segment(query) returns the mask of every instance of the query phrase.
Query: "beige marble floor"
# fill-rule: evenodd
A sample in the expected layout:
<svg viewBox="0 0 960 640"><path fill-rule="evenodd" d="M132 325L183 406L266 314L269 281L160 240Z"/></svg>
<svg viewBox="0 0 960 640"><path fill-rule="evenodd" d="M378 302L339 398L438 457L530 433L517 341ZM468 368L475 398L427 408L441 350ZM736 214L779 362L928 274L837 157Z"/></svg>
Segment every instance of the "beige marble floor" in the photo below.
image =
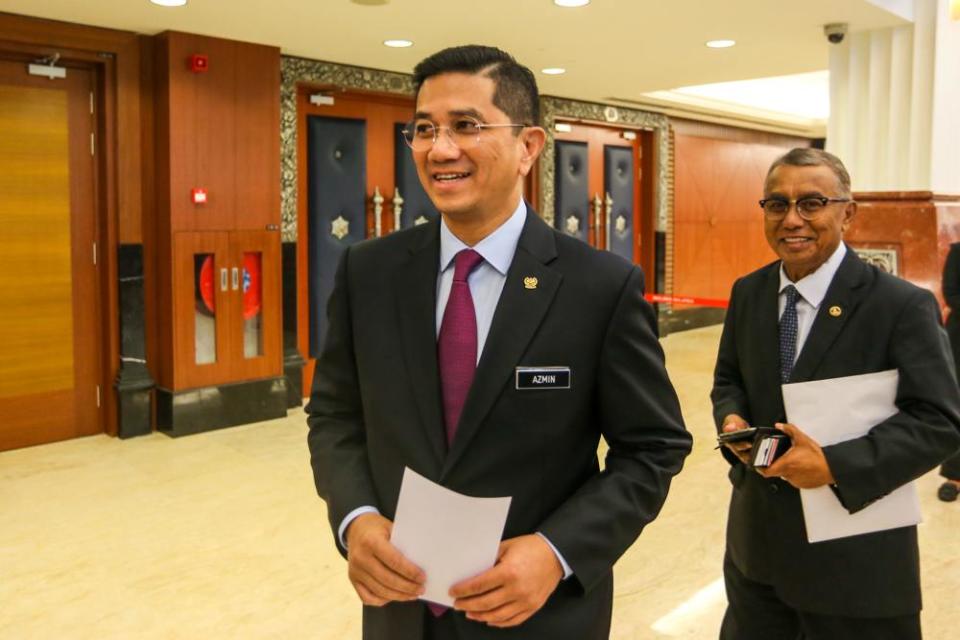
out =
<svg viewBox="0 0 960 640"><path fill-rule="evenodd" d="M327 527L323 503L314 494L308 463L302 410L294 410L289 418L173 440L158 434L126 441L94 437L0 454L0 639L159 639L358 638L359 608ZM687 424L698 441L683 473L677 478L663 512L617 565L614 639L715 638L725 600L719 580L728 487L722 461L714 451L707 395L719 331L712 328L671 335L664 340L670 372L680 394ZM919 480L926 522L921 526L926 638L954 638L960 623L960 552L960 503L942 504L933 497L939 480L932 474Z"/></svg>

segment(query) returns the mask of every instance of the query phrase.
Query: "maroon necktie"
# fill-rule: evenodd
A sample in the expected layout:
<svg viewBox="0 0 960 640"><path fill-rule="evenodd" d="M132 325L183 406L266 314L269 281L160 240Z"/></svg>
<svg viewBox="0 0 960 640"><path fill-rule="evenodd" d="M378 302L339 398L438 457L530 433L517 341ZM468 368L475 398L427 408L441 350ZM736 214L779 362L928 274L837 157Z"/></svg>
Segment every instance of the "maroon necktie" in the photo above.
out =
<svg viewBox="0 0 960 640"><path fill-rule="evenodd" d="M475 374L478 344L477 329L475 309L467 280L469 275L483 260L482 256L471 249L464 249L456 255L453 281L442 322L438 342L438 360L446 436L448 448L453 441L467 395ZM433 603L427 603L433 616L440 616L447 610L446 606Z"/></svg>
<svg viewBox="0 0 960 640"><path fill-rule="evenodd" d="M482 256L471 249L464 249L455 256L455 267L452 286L444 313L438 341L438 360L446 435L448 446L453 442L465 401L475 374L478 344L475 308L467 280L469 275L483 260Z"/></svg>

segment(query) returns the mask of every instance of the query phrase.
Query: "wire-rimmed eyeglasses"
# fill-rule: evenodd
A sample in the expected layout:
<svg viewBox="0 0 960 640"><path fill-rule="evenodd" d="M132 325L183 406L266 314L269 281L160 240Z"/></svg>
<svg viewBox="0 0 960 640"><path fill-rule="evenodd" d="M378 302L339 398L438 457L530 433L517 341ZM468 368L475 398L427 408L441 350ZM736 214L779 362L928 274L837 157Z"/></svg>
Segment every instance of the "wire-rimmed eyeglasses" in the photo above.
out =
<svg viewBox="0 0 960 640"><path fill-rule="evenodd" d="M438 126L430 120L421 118L413 120L405 125L402 131L402 136L409 147L415 151L429 151L437 141L440 131L445 130L451 142L461 149L469 149L479 144L483 130L490 128L527 128L526 124L486 124L468 116L459 116L447 127Z"/></svg>
<svg viewBox="0 0 960 640"><path fill-rule="evenodd" d="M844 203L851 202L851 198L836 198L809 196L793 200L782 198L768 198L758 201L767 219L778 220L785 218L791 207L795 205L798 215L805 220L812 220L824 211L828 204L835 203Z"/></svg>

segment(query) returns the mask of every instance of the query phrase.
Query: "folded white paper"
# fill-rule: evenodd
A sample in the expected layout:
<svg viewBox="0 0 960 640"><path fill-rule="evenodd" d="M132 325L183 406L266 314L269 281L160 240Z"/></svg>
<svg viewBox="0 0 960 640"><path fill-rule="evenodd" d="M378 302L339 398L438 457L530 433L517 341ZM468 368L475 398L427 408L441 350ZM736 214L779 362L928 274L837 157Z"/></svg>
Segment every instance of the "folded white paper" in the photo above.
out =
<svg viewBox="0 0 960 640"><path fill-rule="evenodd" d="M798 427L823 447L866 435L870 429L898 411L895 402L899 377L896 369L877 373L783 385L783 397L788 421ZM915 482L904 485L855 514L849 514L828 486L800 491L808 540L810 543L918 524L921 520L920 505Z"/></svg>
<svg viewBox="0 0 960 640"><path fill-rule="evenodd" d="M448 592L454 584L481 573L494 565L511 501L511 497L493 498L478 498L466 496L445 488L406 468L403 477L390 542L410 560L424 570L427 577L424 594L420 599L452 607L453 601Z"/></svg>

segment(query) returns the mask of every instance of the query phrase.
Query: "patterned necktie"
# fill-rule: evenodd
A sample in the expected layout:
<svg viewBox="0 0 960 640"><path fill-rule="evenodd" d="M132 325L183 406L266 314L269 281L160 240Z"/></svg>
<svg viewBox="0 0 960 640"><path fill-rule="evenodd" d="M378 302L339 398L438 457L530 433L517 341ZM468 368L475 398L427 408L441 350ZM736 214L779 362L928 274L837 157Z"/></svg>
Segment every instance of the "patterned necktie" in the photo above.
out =
<svg viewBox="0 0 960 640"><path fill-rule="evenodd" d="M443 317L438 342L438 360L446 436L448 448L453 441L465 401L475 374L478 344L475 308L467 280L468 276L483 260L481 255L470 249L465 249L456 254L453 281ZM426 603L433 616L440 616L447 610L446 606L433 603Z"/></svg>
<svg viewBox="0 0 960 640"><path fill-rule="evenodd" d="M801 295L793 285L789 285L783 291L786 297L785 307L780 319L779 328L780 370L781 383L789 382L796 354L798 323L796 304Z"/></svg>
<svg viewBox="0 0 960 640"><path fill-rule="evenodd" d="M452 286L444 313L438 341L438 360L446 435L448 446L452 443L467 395L474 377L477 359L478 340L475 308L467 280L468 276L483 260L482 256L471 249L464 249L455 256L455 267Z"/></svg>

